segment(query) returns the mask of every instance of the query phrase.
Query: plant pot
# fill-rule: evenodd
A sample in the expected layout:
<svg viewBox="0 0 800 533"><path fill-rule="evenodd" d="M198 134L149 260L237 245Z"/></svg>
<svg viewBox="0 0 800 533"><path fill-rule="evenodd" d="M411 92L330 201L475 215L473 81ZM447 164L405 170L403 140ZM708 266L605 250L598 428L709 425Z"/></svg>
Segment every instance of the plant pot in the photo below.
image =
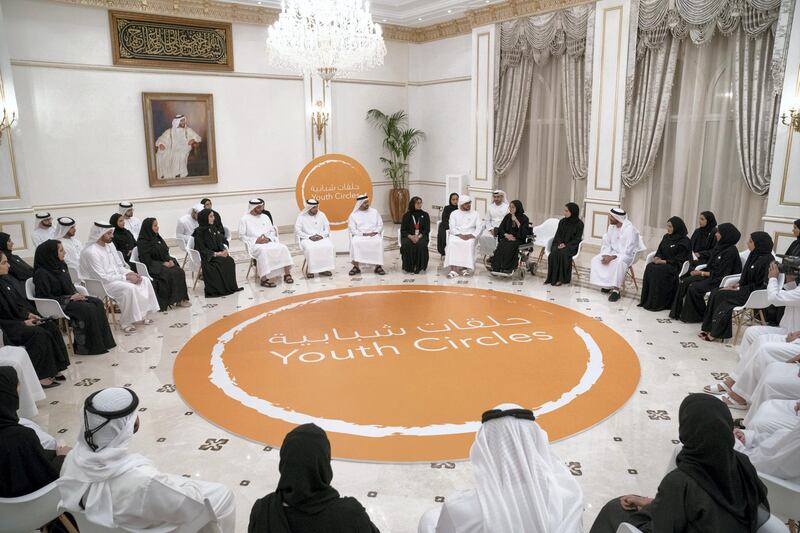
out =
<svg viewBox="0 0 800 533"><path fill-rule="evenodd" d="M398 224L402 221L402 217L407 209L409 201L409 190L404 188L400 189L391 189L389 197L390 211L393 223Z"/></svg>

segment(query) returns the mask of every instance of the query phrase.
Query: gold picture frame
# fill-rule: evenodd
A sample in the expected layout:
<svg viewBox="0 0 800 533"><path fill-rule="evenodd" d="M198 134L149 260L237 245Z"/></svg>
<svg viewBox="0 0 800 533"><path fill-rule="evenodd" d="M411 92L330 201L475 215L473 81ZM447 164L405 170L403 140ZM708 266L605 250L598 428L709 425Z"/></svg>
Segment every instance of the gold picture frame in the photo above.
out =
<svg viewBox="0 0 800 533"><path fill-rule="evenodd" d="M234 71L232 26L230 23L116 11L109 11L109 21L114 65L171 69L192 70Z"/></svg>
<svg viewBox="0 0 800 533"><path fill-rule="evenodd" d="M142 97L149 182L150 187L162 187L207 184L218 183L215 147L215 136L213 98L213 94L167 93L142 93Z"/></svg>

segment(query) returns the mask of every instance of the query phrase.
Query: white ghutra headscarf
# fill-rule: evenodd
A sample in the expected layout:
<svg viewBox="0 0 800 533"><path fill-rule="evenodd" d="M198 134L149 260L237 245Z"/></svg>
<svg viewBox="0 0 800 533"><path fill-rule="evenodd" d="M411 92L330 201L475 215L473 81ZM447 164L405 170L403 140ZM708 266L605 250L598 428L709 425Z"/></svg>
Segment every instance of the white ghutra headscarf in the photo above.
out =
<svg viewBox="0 0 800 533"><path fill-rule="evenodd" d="M128 453L128 446L133 436L137 412L134 404L132 414L119 418L108 419L96 414L86 412L86 421L82 420L80 433L75 448L66 455L57 484L61 494L60 506L68 510L84 512L89 520L99 525L109 528L117 527L114 520L114 502L108 481L137 467L152 464L149 460L142 456ZM97 411L110 413L130 408L134 402L139 402L128 389L117 387L104 389L93 397L92 405ZM98 451L93 451L84 437L87 427L87 420L89 430L107 423L92 436Z"/></svg>
<svg viewBox="0 0 800 533"><path fill-rule="evenodd" d="M90 231L89 237L86 243L87 246L95 243L101 236L110 231L114 229L112 225L105 222L99 221L95 221Z"/></svg>
<svg viewBox="0 0 800 533"><path fill-rule="evenodd" d="M483 423L471 448L470 459L475 471L477 490L483 517L483 530L487 532L562 533L582 533L583 494L578 484L563 463L551 450L547 434L535 421L505 416ZM521 409L516 404L504 404L495 408L500 410Z"/></svg>
<svg viewBox="0 0 800 533"><path fill-rule="evenodd" d="M318 200L311 198L306 200L306 203L304 208L302 214L308 214L309 211L315 207L317 207L320 205Z"/></svg>
<svg viewBox="0 0 800 533"><path fill-rule="evenodd" d="M357 197L355 205L351 214L356 212L359 211L364 203L369 200L369 198L367 194L362 194Z"/></svg>

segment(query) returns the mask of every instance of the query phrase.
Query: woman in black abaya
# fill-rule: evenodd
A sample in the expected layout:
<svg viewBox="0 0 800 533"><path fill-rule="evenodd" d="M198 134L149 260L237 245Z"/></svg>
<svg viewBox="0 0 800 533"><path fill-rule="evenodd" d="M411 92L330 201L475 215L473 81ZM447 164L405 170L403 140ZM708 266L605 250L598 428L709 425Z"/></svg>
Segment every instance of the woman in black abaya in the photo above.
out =
<svg viewBox="0 0 800 533"><path fill-rule="evenodd" d="M124 226L124 218L120 213L115 213L110 218L109 223L114 227L113 238L113 243L116 249L121 253L131 269L135 270L131 260L132 251L136 248L136 239L131 231Z"/></svg>
<svg viewBox="0 0 800 533"><path fill-rule="evenodd" d="M723 288L713 293L708 302L700 337L711 342L717 339L728 339L732 337L732 314L735 307L742 305L746 302L751 292L766 288L769 266L775 260L772 254L773 242L769 234L762 231L751 233L747 243L750 253L744 266L738 283L728 288Z"/></svg>
<svg viewBox="0 0 800 533"><path fill-rule="evenodd" d="M276 491L256 501L250 515L248 533L379 533L372 523L365 509L354 497L343 497L330 485L333 475L331 464L331 448L325 431L313 424L305 424L297 427L287 434L281 447L279 467L280 477Z"/></svg>
<svg viewBox="0 0 800 533"><path fill-rule="evenodd" d="M518 254L519 246L524 243L530 233L529 220L525 214L523 204L518 200L513 200L509 206L509 212L503 219L497 231L498 244L492 259L492 271L511 274L517 266L519 258Z"/></svg>
<svg viewBox="0 0 800 533"><path fill-rule="evenodd" d="M142 223L137 243L139 261L147 267L159 304L160 310L165 311L169 306L178 305L185 307L190 306L185 273L175 258L170 256L169 248L159 233L158 221L154 218L145 218Z"/></svg>
<svg viewBox="0 0 800 533"><path fill-rule="evenodd" d="M660 311L671 308L678 286L678 275L684 262L691 259L690 240L687 236L688 231L682 219L678 217L671 217L667 223L667 233L663 237L652 262L647 265L643 278L642 293L639 306L650 311Z"/></svg>
<svg viewBox="0 0 800 533"><path fill-rule="evenodd" d="M449 225L449 218L453 211L458 210L458 201L459 195L456 193L450 193L448 204L442 211L438 228L437 241L437 249L440 255L444 257L446 253L446 248Z"/></svg>
<svg viewBox="0 0 800 533"><path fill-rule="evenodd" d="M679 412L679 437L683 446L676 459L677 468L668 473L662 480L654 499L633 495L624 496L610 501L602 508L589 533L615 533L621 523L626 522L644 531L662 533L755 533L769 517L767 491L747 456L734 450L733 420L728 408L716 398L703 394L691 394L682 401Z"/></svg>
<svg viewBox="0 0 800 533"><path fill-rule="evenodd" d="M59 374L70 365L67 349L57 325L51 321L40 323L41 319L35 312L35 308L28 300L19 297L10 280L8 258L0 251L0 327L8 344L25 348L42 386L48 388L59 385L54 379L63 380L67 379Z"/></svg>
<svg viewBox="0 0 800 533"><path fill-rule="evenodd" d="M30 494L50 484L58 478L64 455L58 455L55 450L44 450L34 430L20 424L17 412L19 408L18 377L14 368L9 366L0 366L0 498L15 498Z"/></svg>
<svg viewBox="0 0 800 533"><path fill-rule="evenodd" d="M571 202L565 205L564 216L559 222L551 247L550 253L548 257L548 268L547 277L544 283L559 286L563 284L569 284L571 280L573 258L577 253L578 247L582 239L585 224L579 219L579 206Z"/></svg>
<svg viewBox="0 0 800 533"><path fill-rule="evenodd" d="M69 318L74 335L73 351L80 355L96 355L106 353L116 345L106 314L103 302L97 298L77 293L68 272L68 268L64 260L64 249L59 241L50 239L37 246L34 261L35 297L56 300Z"/></svg>
<svg viewBox="0 0 800 533"><path fill-rule="evenodd" d="M410 200L408 209L401 220L401 246L400 251L402 262L402 271L417 274L427 269L429 257L428 246L429 241L430 225L429 215L422 208L423 202L421 198L415 196Z"/></svg>
<svg viewBox="0 0 800 533"><path fill-rule="evenodd" d="M717 243L708 261L706 268L701 271L694 270L680 279L678 290L669 317L689 323L698 323L702 322L706 307L705 298L705 292L713 292L718 289L720 283L725 276L740 273L742 265L739 253L736 247L741 235L737 228L731 223L723 223L717 227Z"/></svg>
<svg viewBox="0 0 800 533"><path fill-rule="evenodd" d="M0 232L0 252L4 253L8 260L9 264L9 274L20 282L24 282L33 276L33 267L17 255L13 254L13 248L14 244L9 234ZM22 296L25 296L23 284L23 289Z"/></svg>
<svg viewBox="0 0 800 533"><path fill-rule="evenodd" d="M225 296L241 290L236 281L235 261L230 256L224 244L225 239L224 233L219 231L214 225L214 216L212 210L204 209L196 216L199 226L194 232L194 247L199 253L201 257L202 271L206 297L216 297Z"/></svg>
<svg viewBox="0 0 800 533"><path fill-rule="evenodd" d="M693 233L691 237L691 250L693 254L697 256L697 259L692 258L690 268L694 269L698 265L707 263L710 257L711 252L716 245L716 241L715 237L717 224L715 216L711 211L705 211L700 214L698 221L699 225Z"/></svg>

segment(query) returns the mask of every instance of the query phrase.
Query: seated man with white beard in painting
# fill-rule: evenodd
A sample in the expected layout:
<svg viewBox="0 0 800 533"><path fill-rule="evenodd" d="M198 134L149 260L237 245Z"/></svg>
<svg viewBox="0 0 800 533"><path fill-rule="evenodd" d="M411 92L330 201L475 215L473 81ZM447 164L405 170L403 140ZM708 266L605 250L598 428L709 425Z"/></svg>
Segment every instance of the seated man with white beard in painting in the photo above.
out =
<svg viewBox="0 0 800 533"><path fill-rule="evenodd" d="M171 128L163 132L156 142L156 162L157 178L162 179L169 179L188 176L188 157L190 153L202 140L196 132L187 126L185 115L178 114L173 120Z"/></svg>

